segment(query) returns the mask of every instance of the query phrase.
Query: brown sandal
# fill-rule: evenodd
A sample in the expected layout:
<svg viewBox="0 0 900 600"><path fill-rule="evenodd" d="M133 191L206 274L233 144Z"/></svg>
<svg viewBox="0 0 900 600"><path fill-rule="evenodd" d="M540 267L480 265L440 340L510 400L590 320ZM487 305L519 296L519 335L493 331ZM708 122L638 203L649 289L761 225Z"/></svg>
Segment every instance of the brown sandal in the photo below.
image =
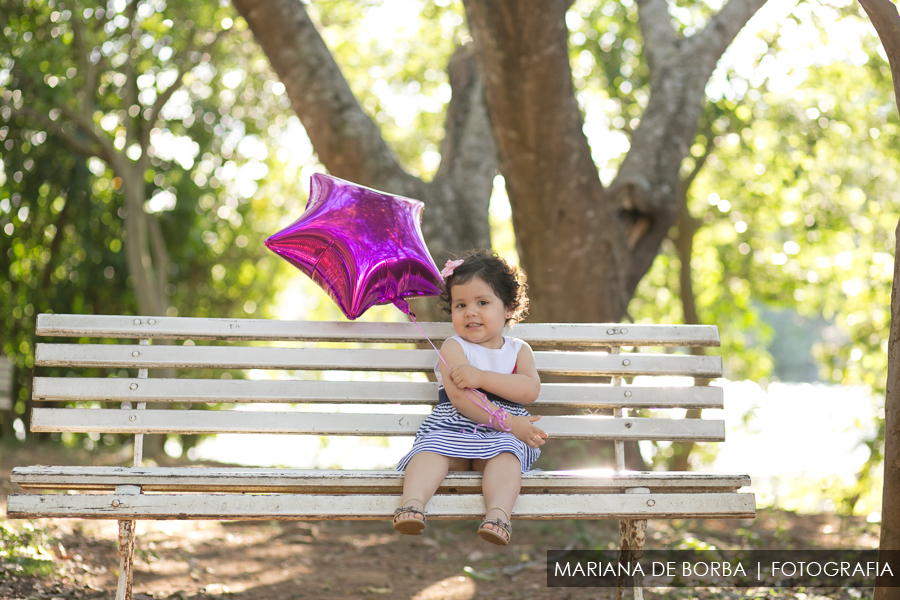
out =
<svg viewBox="0 0 900 600"><path fill-rule="evenodd" d="M401 534L412 535L421 535L426 527L427 518L424 511L407 505L395 510L393 514L393 528ZM422 515L422 520L414 517L397 521L398 517L405 514ZM422 503L424 510L425 504L421 499L415 498L409 498L405 502L417 501Z"/></svg>
<svg viewBox="0 0 900 600"><path fill-rule="evenodd" d="M478 535L484 540L497 545L504 546L508 546L511 536L512 526L510 522L510 516L504 508L495 506L488 509L488 513L492 510L497 509L504 513L508 521L503 521L499 519L487 519L483 520L478 529ZM505 537L495 530L484 528L488 524L493 525L500 528L507 535Z"/></svg>

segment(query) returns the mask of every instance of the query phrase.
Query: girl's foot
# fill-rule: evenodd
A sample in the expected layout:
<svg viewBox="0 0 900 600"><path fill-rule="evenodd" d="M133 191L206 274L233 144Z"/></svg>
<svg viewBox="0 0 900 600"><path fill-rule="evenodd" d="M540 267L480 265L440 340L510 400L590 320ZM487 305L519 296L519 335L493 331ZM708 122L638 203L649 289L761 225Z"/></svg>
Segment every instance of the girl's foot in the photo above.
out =
<svg viewBox="0 0 900 600"><path fill-rule="evenodd" d="M488 509L487 513L478 530L478 535L484 540L497 545L507 546L510 540L512 527L510 521L510 517L506 510L499 506L495 506ZM488 519L493 511L498 511L494 514L499 517L501 512L506 519L505 521L498 518Z"/></svg>
<svg viewBox="0 0 900 600"><path fill-rule="evenodd" d="M393 520L393 528L401 534L414 535L420 535L425 528L427 519L424 513L424 503L421 499L415 498L409 498L404 502L402 507L395 510ZM411 503L417 503L421 509L411 505Z"/></svg>

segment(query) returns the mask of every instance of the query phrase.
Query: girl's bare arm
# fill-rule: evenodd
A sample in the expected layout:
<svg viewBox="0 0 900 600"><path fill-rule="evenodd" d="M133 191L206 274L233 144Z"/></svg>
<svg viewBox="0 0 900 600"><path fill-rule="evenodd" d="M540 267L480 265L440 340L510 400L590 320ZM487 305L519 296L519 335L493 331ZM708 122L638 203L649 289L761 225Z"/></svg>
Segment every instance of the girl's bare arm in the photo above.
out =
<svg viewBox="0 0 900 600"><path fill-rule="evenodd" d="M441 354L450 368L441 363L440 367L445 390L452 404L461 414L478 423L489 425L489 416L488 412L473 402L466 394L465 388L459 388L450 377L450 372L457 366L463 366L472 367L468 364L461 346L454 340L446 340L442 346ZM532 447L540 447L548 436L544 431L532 424L539 420L540 416L523 417L508 415L506 421L512 428L512 433L521 441ZM492 402L488 401L487 404L492 412L500 409ZM517 377L518 375L508 375L503 377ZM532 354L531 368L534 369ZM477 369L481 373L489 373Z"/></svg>
<svg viewBox="0 0 900 600"><path fill-rule="evenodd" d="M531 404L538 398L540 390L540 378L535 366L534 353L527 343L521 347L517 357L517 366L515 374L504 374L488 371L484 371L470 365L466 362L455 363L447 360L451 367L448 378L444 376L445 386L448 381L452 381L458 388L479 388L497 395L507 400L521 404Z"/></svg>

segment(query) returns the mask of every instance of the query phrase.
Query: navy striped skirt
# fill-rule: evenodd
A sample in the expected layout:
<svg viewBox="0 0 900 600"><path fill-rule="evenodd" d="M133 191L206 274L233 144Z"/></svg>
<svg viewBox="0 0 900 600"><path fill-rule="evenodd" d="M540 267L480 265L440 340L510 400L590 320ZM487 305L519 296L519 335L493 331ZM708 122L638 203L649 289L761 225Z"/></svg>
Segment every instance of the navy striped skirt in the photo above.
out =
<svg viewBox="0 0 900 600"><path fill-rule="evenodd" d="M419 428L412 449L398 462L397 471L404 471L412 457L419 452L430 452L449 457L472 459L489 459L508 451L519 459L523 473L528 472L532 463L540 456L540 450L528 446L519 440L511 433L495 430L483 424L479 424L459 413L442 387L439 391L439 402ZM487 393L488 398L498 406L515 416L530 416L522 405L507 401L493 394Z"/></svg>

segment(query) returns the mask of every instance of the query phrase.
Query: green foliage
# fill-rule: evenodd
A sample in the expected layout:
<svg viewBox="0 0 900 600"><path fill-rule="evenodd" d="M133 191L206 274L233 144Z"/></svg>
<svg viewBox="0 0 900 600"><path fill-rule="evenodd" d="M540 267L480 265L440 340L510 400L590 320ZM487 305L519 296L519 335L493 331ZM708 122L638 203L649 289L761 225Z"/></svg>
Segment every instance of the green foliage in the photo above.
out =
<svg viewBox="0 0 900 600"><path fill-rule="evenodd" d="M739 100L719 99L724 121L714 137L715 148L689 195L691 212L705 223L695 239L693 270L698 303L704 322L727 323L723 335L737 326L755 345L771 336L759 319L758 303L775 308L789 308L808 318L823 317L834 326L817 349L827 379L846 384L862 383L882 394L885 364L890 283L897 203L897 156L892 143L900 125L893 105L888 66L877 52L878 38L865 36L861 67L834 60L811 69L797 66L784 75L800 80L797 86L785 90L783 81L768 81ZM631 308L634 318L680 319L672 290L677 290L677 262L673 246L667 243ZM760 377L769 367L753 373L732 364L729 377ZM723 340L723 353L733 355L732 342Z"/></svg>
<svg viewBox="0 0 900 600"><path fill-rule="evenodd" d="M32 522L26 521L15 523L3 520L0 524L0 578L5 578L11 576L29 576L48 577L54 575L56 571L52 554L48 551L52 543L46 530L35 527Z"/></svg>
<svg viewBox="0 0 900 600"><path fill-rule="evenodd" d="M876 52L877 38L865 38L868 54L865 69L836 61L808 71L802 84L787 92L770 85L758 91L756 107L739 124L739 129L717 139L716 159L699 176L697 193L692 195L692 209L715 216L698 238L698 254L710 260L702 270L728 273L718 293L741 290L759 303L790 308L807 317L823 316L834 328L817 349L818 357L826 368L825 378L844 384L864 384L883 394L890 289L896 219L898 158L892 143L900 125L892 103L890 83L881 71L888 68Z"/></svg>
<svg viewBox="0 0 900 600"><path fill-rule="evenodd" d="M0 312L0 349L16 361L16 413L27 419L33 363L35 317L38 313L134 314L139 310L125 261L124 201L122 164L138 165L140 135L149 136L148 168L144 174L147 214L159 223L168 256L166 296L169 316L262 316L288 268L267 253L262 241L277 228L286 196L304 195L283 180L287 159L276 157L278 135L289 125L288 103L251 36L231 8L207 3L141 1L110 5L94 2L24 2L0 0L0 142L4 151L0 165ZM81 373L96 376L128 376L128 372L96 369ZM64 441L93 447L98 440L67 435ZM154 121L155 102L173 92ZM35 375L66 375L59 369L43 368ZM81 154L94 135L94 157ZM104 436L103 443L116 443L114 436ZM78 120L88 114L88 129ZM105 143L113 152L99 152Z"/></svg>
<svg viewBox="0 0 900 600"><path fill-rule="evenodd" d="M767 310L791 311L812 323L827 324L813 350L823 381L868 387L877 405L884 397L891 283L897 214L900 164L894 141L900 130L888 65L879 52L879 41L873 34L863 34L858 51L828 47L831 8L800 3L784 23L762 34L769 47L755 58L756 68L770 76L753 84L733 78L712 105L719 113L712 121L709 107L702 128L712 133L713 149L688 194L690 213L703 224L695 238L691 268L701 321L720 325L727 378L765 380L772 377L773 360L766 348L774 333L765 321ZM667 242L629 308L634 319L658 322L681 321L678 274L680 266L673 244ZM875 424L875 434L864 443L871 452L855 487L844 485L833 496L845 499L844 510L851 511L860 498L865 511L873 486L872 475L882 460L883 409ZM821 39L807 46L798 47L794 32L799 25L818 25ZM855 11L844 11L837 20L838 27L865 25ZM799 64L790 64L787 56L800 57ZM688 159L685 174L696 166Z"/></svg>

